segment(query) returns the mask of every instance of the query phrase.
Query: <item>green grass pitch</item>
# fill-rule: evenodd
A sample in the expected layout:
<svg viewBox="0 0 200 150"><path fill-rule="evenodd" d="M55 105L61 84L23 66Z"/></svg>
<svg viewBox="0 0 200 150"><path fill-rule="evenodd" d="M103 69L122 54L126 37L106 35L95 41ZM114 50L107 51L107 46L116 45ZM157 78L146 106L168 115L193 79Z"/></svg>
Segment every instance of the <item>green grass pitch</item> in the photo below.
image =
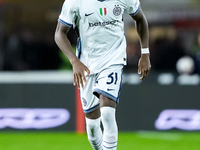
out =
<svg viewBox="0 0 200 150"><path fill-rule="evenodd" d="M0 150L92 150L87 138L86 134L79 134L68 132L10 132L4 132L0 131ZM140 131L136 132L119 132L118 150L200 150L200 132L155 132Z"/></svg>

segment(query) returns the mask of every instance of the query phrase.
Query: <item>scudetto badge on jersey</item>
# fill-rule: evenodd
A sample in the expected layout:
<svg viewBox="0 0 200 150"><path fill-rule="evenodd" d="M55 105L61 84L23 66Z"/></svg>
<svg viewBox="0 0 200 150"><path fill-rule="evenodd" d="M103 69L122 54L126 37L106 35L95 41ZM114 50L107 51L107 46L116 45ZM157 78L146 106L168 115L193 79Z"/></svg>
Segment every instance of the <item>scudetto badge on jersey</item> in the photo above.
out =
<svg viewBox="0 0 200 150"><path fill-rule="evenodd" d="M107 13L107 9L105 8L100 8L100 14L101 16L105 16Z"/></svg>
<svg viewBox="0 0 200 150"><path fill-rule="evenodd" d="M118 6L120 5L115 5L115 8L113 9L113 13L115 16L119 16L122 12L122 9Z"/></svg>

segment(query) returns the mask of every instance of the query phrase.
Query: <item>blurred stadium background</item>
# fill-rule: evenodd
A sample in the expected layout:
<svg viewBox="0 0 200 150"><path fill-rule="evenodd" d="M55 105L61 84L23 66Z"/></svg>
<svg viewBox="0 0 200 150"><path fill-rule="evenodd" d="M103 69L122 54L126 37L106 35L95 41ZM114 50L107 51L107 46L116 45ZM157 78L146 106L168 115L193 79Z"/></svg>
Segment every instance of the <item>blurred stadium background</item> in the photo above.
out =
<svg viewBox="0 0 200 150"><path fill-rule="evenodd" d="M71 66L68 61L56 45L54 41L54 33L63 2L63 0L0 0L0 149L5 150L76 150L87 150L91 149L85 133L84 120L79 101L78 92L76 88L72 85L72 78ZM124 68L123 85L120 97L120 103L117 110L117 118L119 129L119 150L130 150L134 149L147 150L177 150L200 150L200 144L200 76L200 0L140 0L144 12L149 22L150 36L150 44L152 68L150 76L141 83L137 74L137 65L140 54L140 50L138 38L136 31L134 27L134 22L128 14L124 14L125 30L127 41L128 65ZM71 29L68 36L75 50L77 37Z"/></svg>

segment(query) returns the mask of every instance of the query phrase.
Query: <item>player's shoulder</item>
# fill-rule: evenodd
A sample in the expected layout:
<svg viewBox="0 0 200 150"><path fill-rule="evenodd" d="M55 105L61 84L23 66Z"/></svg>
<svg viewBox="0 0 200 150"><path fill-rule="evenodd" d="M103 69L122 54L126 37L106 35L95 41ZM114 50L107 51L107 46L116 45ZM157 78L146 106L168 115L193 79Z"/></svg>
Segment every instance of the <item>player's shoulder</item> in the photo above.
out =
<svg viewBox="0 0 200 150"><path fill-rule="evenodd" d="M123 4L128 7L129 6L135 4L139 2L139 0L118 0L118 2Z"/></svg>
<svg viewBox="0 0 200 150"><path fill-rule="evenodd" d="M124 2L128 5L129 4L135 3L134 4L139 2L139 0L119 0Z"/></svg>
<svg viewBox="0 0 200 150"><path fill-rule="evenodd" d="M64 2L63 9L71 9L73 10L76 9L74 10L78 9L80 2L80 0L65 0Z"/></svg>
<svg viewBox="0 0 200 150"><path fill-rule="evenodd" d="M80 0L66 0L63 2L67 5L73 5L78 6L78 5L80 2Z"/></svg>

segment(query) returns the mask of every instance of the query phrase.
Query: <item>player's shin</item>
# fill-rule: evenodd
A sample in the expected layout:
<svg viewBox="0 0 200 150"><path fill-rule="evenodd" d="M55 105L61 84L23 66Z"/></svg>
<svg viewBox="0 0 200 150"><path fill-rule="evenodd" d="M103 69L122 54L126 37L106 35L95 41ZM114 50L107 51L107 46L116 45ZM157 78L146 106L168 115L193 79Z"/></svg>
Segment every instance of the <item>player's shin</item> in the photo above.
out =
<svg viewBox="0 0 200 150"><path fill-rule="evenodd" d="M88 139L94 150L103 150L102 141L102 131L100 127L100 118L96 119L92 119L86 118L86 127L87 131Z"/></svg>
<svg viewBox="0 0 200 150"><path fill-rule="evenodd" d="M116 150L117 148L118 134L118 130L116 121L115 116L115 108L109 107L103 107L99 110L101 110L101 118L104 129L103 136L103 150Z"/></svg>

